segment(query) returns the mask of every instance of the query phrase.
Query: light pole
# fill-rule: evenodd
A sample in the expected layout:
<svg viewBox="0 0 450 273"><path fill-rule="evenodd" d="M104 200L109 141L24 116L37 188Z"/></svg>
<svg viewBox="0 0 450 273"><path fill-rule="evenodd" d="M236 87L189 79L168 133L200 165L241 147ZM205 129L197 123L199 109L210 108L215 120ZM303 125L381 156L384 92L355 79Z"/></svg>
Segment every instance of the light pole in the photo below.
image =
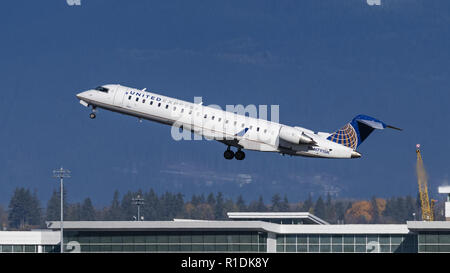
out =
<svg viewBox="0 0 450 273"><path fill-rule="evenodd" d="M53 177L55 178L59 178L60 180L60 253L64 253L63 240L63 203L64 205L63 198L63 182L64 178L70 178L70 170L64 169L62 167L59 169L53 170Z"/></svg>
<svg viewBox="0 0 450 273"><path fill-rule="evenodd" d="M144 204L144 199L139 195L138 194L136 198L132 198L133 203L136 205L137 205L137 221L141 221L140 212L140 206Z"/></svg>

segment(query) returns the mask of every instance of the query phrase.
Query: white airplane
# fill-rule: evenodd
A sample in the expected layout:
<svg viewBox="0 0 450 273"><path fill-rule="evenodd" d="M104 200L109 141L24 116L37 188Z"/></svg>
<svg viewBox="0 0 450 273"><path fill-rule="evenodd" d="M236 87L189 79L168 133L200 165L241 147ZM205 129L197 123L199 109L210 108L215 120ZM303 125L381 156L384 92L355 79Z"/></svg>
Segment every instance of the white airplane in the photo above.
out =
<svg viewBox="0 0 450 273"><path fill-rule="evenodd" d="M139 118L174 126L176 134L191 133L221 142L228 146L223 156L229 160L235 158L242 161L245 157L245 153L241 150L249 150L278 153L299 156L326 158L358 158L362 155L355 149L376 129L390 128L400 130L401 129L386 124L374 118L363 115L358 115L342 128L334 133L317 132L297 126L293 127L261 119L254 118L206 106L172 98L146 91L114 84L116 85L105 85L82 92L76 95L82 105L91 108L90 119L96 118L97 107ZM238 151L232 152L231 146L236 147Z"/></svg>

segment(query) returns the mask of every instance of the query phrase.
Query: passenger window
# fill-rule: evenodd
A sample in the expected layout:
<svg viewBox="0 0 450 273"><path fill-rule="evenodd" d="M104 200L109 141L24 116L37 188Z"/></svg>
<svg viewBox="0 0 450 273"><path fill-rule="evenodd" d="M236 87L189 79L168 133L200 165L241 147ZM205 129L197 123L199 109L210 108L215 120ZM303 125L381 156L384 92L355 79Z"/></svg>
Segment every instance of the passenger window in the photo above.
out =
<svg viewBox="0 0 450 273"><path fill-rule="evenodd" d="M221 118L219 118L218 121L219 123L221 120Z"/></svg>
<svg viewBox="0 0 450 273"><path fill-rule="evenodd" d="M174 111L176 111L176 107L174 105L173 110Z"/></svg>
<svg viewBox="0 0 450 273"><path fill-rule="evenodd" d="M245 126L243 122L241 125L242 128Z"/></svg>
<svg viewBox="0 0 450 273"><path fill-rule="evenodd" d="M181 111L182 114L184 112L184 108L182 108Z"/></svg>
<svg viewBox="0 0 450 273"><path fill-rule="evenodd" d="M161 103L158 103L158 107L162 106L161 105Z"/></svg>
<svg viewBox="0 0 450 273"><path fill-rule="evenodd" d="M139 97L136 97L136 102L140 101L139 100Z"/></svg>
<svg viewBox="0 0 450 273"><path fill-rule="evenodd" d="M150 101L150 105L153 105L153 101Z"/></svg>
<svg viewBox="0 0 450 273"><path fill-rule="evenodd" d="M260 128L258 126L257 128L257 132L259 132Z"/></svg>
<svg viewBox="0 0 450 273"><path fill-rule="evenodd" d="M131 94L128 98L130 101L132 96L131 97Z"/></svg>
<svg viewBox="0 0 450 273"><path fill-rule="evenodd" d="M214 120L214 118L216 117L212 116L212 120Z"/></svg>
<svg viewBox="0 0 450 273"><path fill-rule="evenodd" d="M142 103L146 103L144 102L147 100L143 99Z"/></svg>
<svg viewBox="0 0 450 273"><path fill-rule="evenodd" d="M265 128L264 133L267 133L267 129L266 130Z"/></svg>
<svg viewBox="0 0 450 273"><path fill-rule="evenodd" d="M169 105L167 103L165 108L168 109Z"/></svg>
<svg viewBox="0 0 450 273"><path fill-rule="evenodd" d="M227 121L224 123L228 124L229 120L225 120Z"/></svg>
<svg viewBox="0 0 450 273"><path fill-rule="evenodd" d="M207 118L207 114L205 114L204 116L205 120Z"/></svg>

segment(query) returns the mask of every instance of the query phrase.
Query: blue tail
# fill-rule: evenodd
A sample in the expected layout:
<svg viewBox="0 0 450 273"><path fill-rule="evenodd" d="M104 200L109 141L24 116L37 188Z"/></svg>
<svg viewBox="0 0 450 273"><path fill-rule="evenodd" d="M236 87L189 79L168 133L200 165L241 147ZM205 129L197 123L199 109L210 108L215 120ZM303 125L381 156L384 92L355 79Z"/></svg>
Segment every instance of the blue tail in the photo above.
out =
<svg viewBox="0 0 450 273"><path fill-rule="evenodd" d="M354 150L375 130L373 129L381 129L390 128L394 129L401 130L401 129L388 125L381 121L369 116L363 115L359 115L352 119L352 121L336 132L332 133L327 139L336 143L338 143L351 148Z"/></svg>

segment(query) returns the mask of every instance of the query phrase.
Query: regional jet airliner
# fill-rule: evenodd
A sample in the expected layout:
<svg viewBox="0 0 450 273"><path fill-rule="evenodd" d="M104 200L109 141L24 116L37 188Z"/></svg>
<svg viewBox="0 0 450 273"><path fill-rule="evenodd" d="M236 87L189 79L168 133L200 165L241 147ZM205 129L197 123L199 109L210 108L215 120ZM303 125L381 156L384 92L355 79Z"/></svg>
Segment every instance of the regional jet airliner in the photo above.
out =
<svg viewBox="0 0 450 273"><path fill-rule="evenodd" d="M95 119L98 108L100 108L132 116L173 126L172 135L176 139L188 133L219 141L228 146L223 156L229 160L233 159L242 160L246 157L243 150L270 152L290 155L325 158L358 158L362 156L356 150L363 141L376 129L382 129L389 128L401 130L372 117L364 115L359 115L354 118L342 128L333 133L317 132L297 126L290 126L234 112L225 111L198 103L193 103L146 91L114 84L115 85L105 85L82 92L76 95L82 105L91 108L90 118ZM236 152L232 151L231 147L236 148Z"/></svg>

